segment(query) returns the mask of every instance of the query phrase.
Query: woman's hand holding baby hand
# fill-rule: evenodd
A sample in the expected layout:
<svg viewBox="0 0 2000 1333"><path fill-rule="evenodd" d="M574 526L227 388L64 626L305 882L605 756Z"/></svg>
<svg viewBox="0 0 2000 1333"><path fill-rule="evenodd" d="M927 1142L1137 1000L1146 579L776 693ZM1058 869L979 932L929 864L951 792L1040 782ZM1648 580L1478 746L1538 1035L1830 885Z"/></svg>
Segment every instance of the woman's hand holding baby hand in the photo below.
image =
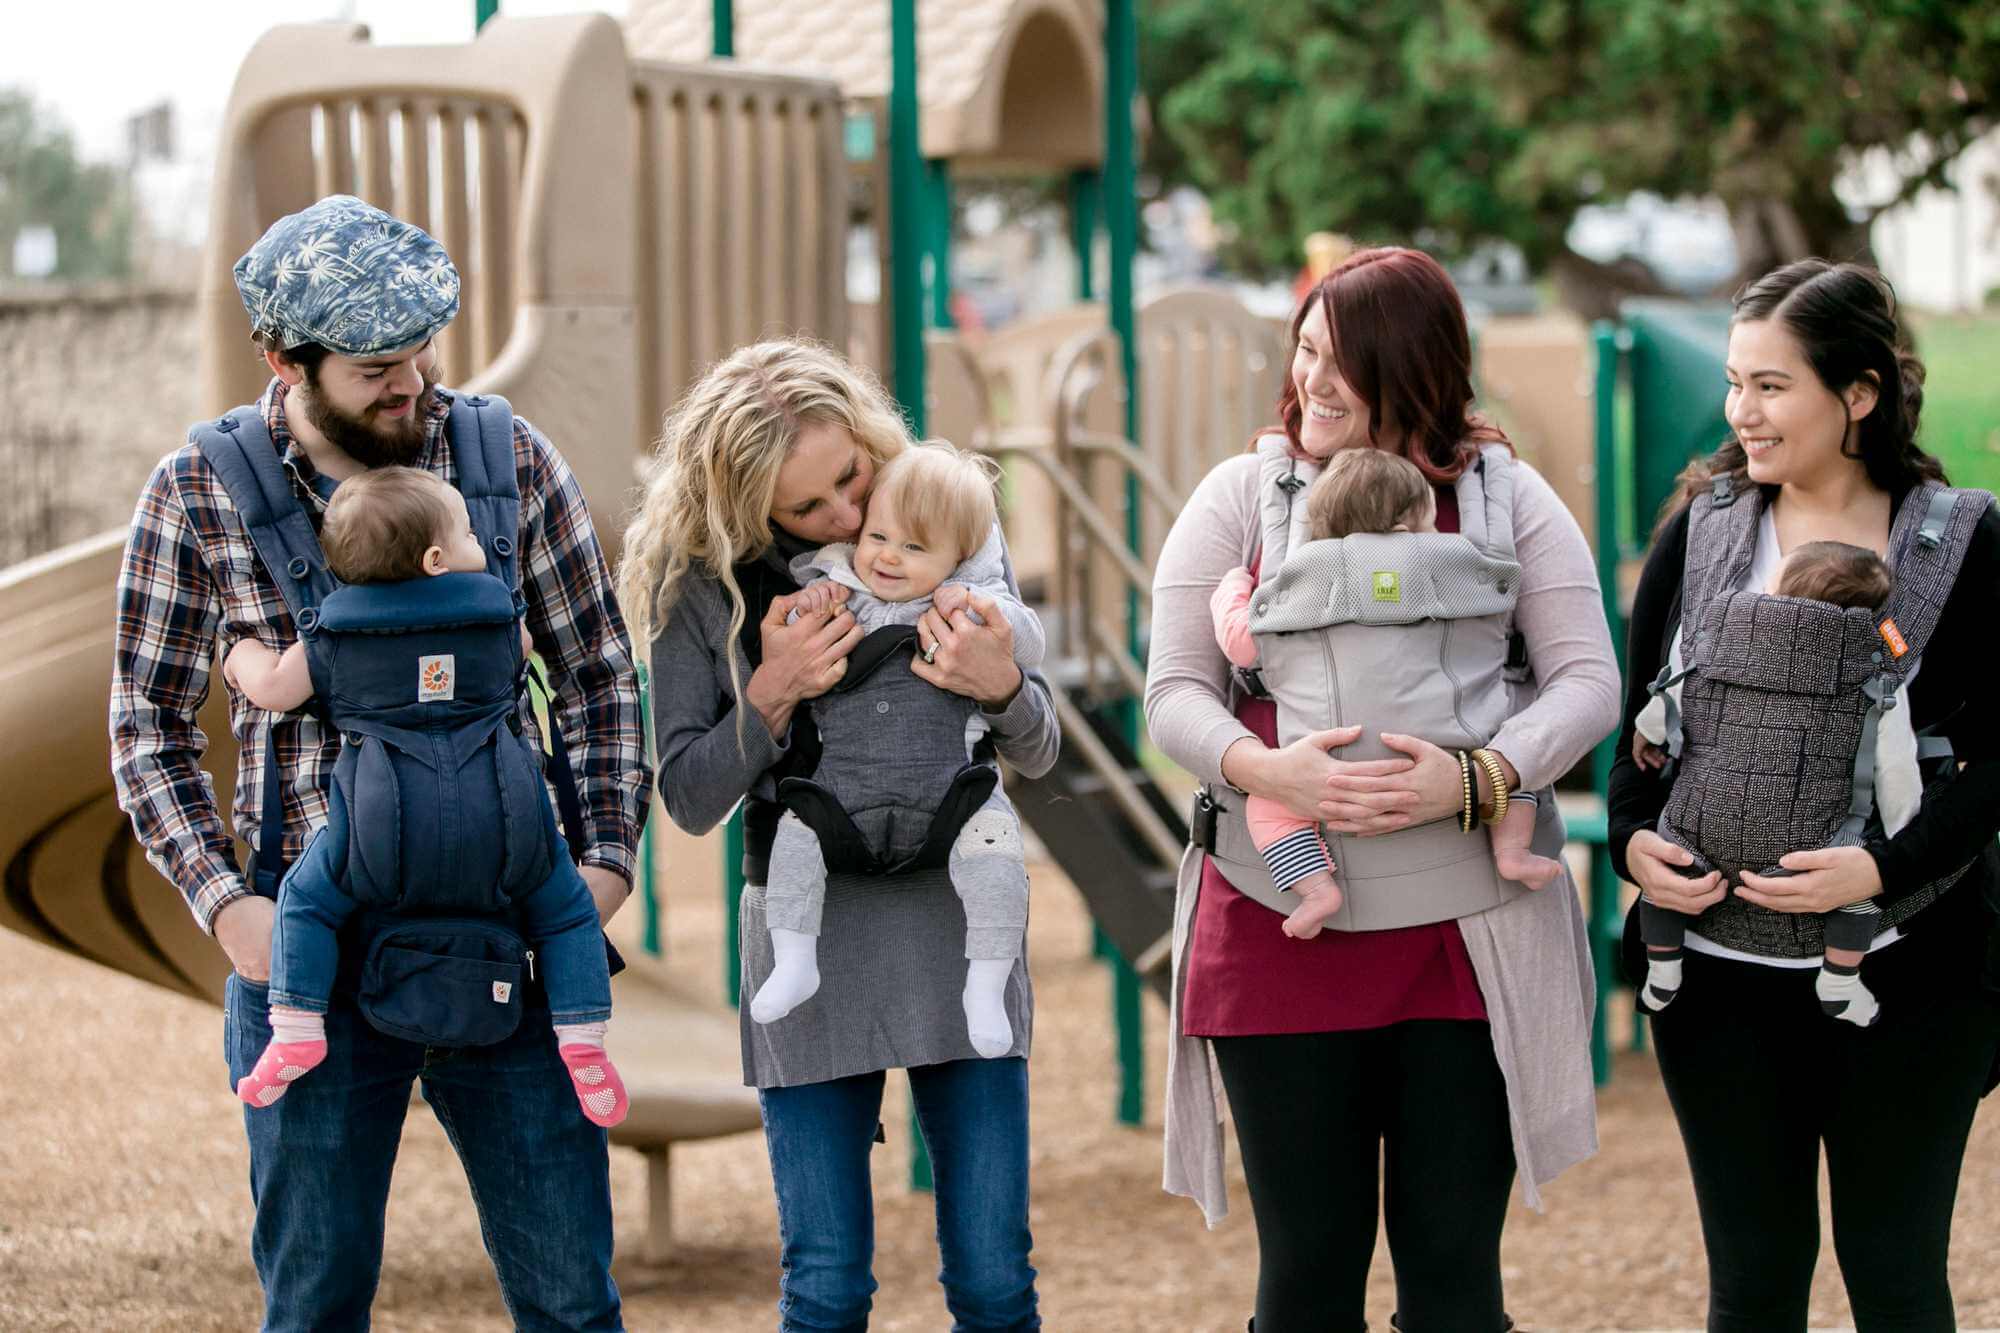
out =
<svg viewBox="0 0 2000 1333"><path fill-rule="evenodd" d="M1861 846L1841 846L1791 852L1780 858L1779 865L1794 874L1770 877L1744 872L1735 894L1749 902L1780 912L1820 914L1880 895L1883 886L1878 866L1872 854Z"/></svg>
<svg viewBox="0 0 2000 1333"><path fill-rule="evenodd" d="M1697 915L1721 900L1727 890L1719 872L1713 871L1698 877L1685 876L1678 868L1693 865L1693 855L1687 849L1674 845L1651 829L1642 829L1632 835L1626 847L1627 868L1647 901L1660 908L1686 915Z"/></svg>
<svg viewBox="0 0 2000 1333"><path fill-rule="evenodd" d="M1382 832L1408 823L1399 806L1416 798L1405 788L1414 763L1406 758L1354 761L1339 760L1328 752L1357 741L1363 730L1357 725L1312 733L1278 749L1268 749L1252 737L1232 745L1223 759L1224 775L1232 784L1255 795L1278 801L1297 817L1325 822L1336 832Z"/></svg>
<svg viewBox="0 0 2000 1333"><path fill-rule="evenodd" d="M945 690L978 701L987 711L998 711L1011 701L1022 687L1024 676L1013 658L1013 630L1006 617L989 597L966 588L964 604L946 612L935 599L918 623L918 654L912 659L911 670L922 679Z"/></svg>
<svg viewBox="0 0 2000 1333"><path fill-rule="evenodd" d="M775 597L759 625L763 658L745 686L745 696L762 718L773 737L783 736L796 703L825 693L845 675L847 655L863 636L858 623L844 605L848 590L833 584L834 593L823 608L802 610L798 620L787 623L792 611L800 609L803 592Z"/></svg>

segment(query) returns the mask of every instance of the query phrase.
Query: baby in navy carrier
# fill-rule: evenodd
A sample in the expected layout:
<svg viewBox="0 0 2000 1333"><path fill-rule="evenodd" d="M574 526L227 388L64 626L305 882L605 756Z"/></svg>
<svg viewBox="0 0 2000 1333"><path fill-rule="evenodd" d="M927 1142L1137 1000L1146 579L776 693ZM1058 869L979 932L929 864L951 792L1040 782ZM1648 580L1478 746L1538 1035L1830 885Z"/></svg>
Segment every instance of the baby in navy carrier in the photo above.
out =
<svg viewBox="0 0 2000 1333"><path fill-rule="evenodd" d="M610 1010L608 965L598 917L587 888L563 848L533 748L521 735L516 686L532 646L509 589L492 576L462 494L435 474L407 467L382 467L344 480L326 510L321 538L329 569L343 584L321 606L315 653L301 640L280 653L250 638L235 644L224 662L224 678L260 708L288 712L318 695L352 723L329 797L329 817L280 884L272 949L271 1042L236 1091L252 1107L268 1107L327 1056L324 1016L334 984L340 927L363 907L487 914L513 908L529 943L528 975L544 984L558 1045L586 1118L608 1127L625 1119L626 1089L603 1047ZM491 1003L519 1002L496 980Z"/></svg>
<svg viewBox="0 0 2000 1333"><path fill-rule="evenodd" d="M1881 557L1863 548L1830 540L1804 544L1783 559L1769 589L1774 595L1828 603L1839 607L1878 610L1888 602L1893 588L1892 574ZM1881 909L1870 899L1824 914L1825 950L1816 992L1828 1015L1865 1027L1879 1020L1879 1005L1858 974L1878 925ZM1915 736L1910 729L1906 685L1883 717L1877 745L1877 799L1886 825L1893 831L1909 820L1918 801ZM1671 1002L1681 985L1682 950L1688 917L1642 900L1640 907L1642 932L1648 954L1648 977L1643 996L1647 1007L1657 1012ZM1643 769L1659 771L1667 765L1667 695L1678 697L1678 682L1658 691L1636 720L1632 758Z"/></svg>
<svg viewBox="0 0 2000 1333"><path fill-rule="evenodd" d="M1436 498L1426 477L1408 460L1378 449L1356 447L1337 452L1305 494L1310 540L1338 539L1358 534L1436 533ZM1316 822L1296 817L1279 802L1251 795L1246 802L1245 815L1251 837L1268 866L1277 889L1297 892L1302 900L1283 923L1284 932L1296 938L1312 938L1343 905L1343 893L1335 877L1337 869ZM1532 792L1512 792L1505 814L1491 831L1496 868L1507 879L1541 889L1559 873L1561 863L1530 851L1538 804ZM1247 670L1258 665L1259 656L1250 628L1252 596L1257 579L1241 565L1224 576L1210 600L1218 643L1232 664ZM1400 627L1384 625L1369 632L1395 632Z"/></svg>
<svg viewBox="0 0 2000 1333"><path fill-rule="evenodd" d="M907 449L881 468L856 545L833 544L797 558L791 567L804 595L794 614L826 608L837 585L850 590L845 605L868 636L850 657L849 678L811 705L824 747L812 780L840 806L867 854L886 863L908 858L919 843L932 844L931 816L968 767L993 764L980 745L990 728L977 702L937 688L909 673L906 658L862 665L878 630L915 624L931 606L947 618L970 603L971 591L990 599L1012 630L1014 659L1025 673L1040 665L1045 645L1039 619L1009 590L994 492L997 470L990 461L939 442ZM1029 901L1018 816L997 785L989 782L990 793L951 836L946 867L966 913L968 976L962 997L971 1045L984 1058L1006 1055L1014 1041L1005 1003L1006 985L1023 945ZM769 861L766 912L775 963L750 1004L756 1022L774 1023L816 994L820 983L817 948L831 849L793 806L780 820ZM928 659L936 645L911 644Z"/></svg>

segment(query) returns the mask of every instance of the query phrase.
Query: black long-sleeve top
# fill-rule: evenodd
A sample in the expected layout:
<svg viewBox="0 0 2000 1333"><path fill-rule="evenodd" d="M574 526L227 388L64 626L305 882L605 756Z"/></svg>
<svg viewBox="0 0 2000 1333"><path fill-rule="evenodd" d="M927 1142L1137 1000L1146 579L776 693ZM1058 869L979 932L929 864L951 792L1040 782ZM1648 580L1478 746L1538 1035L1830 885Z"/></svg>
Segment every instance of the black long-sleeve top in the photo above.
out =
<svg viewBox="0 0 2000 1333"><path fill-rule="evenodd" d="M2000 639L2000 510L1989 506L1974 534L1957 580L1936 625L1908 695L1914 728L1937 728L1950 739L1962 768L1955 781L1924 802L1911 822L1892 838L1875 837L1867 845L1881 872L1883 905L1974 860L1979 863L1947 894L1957 921L2000 883L2000 859L1994 844L2000 829L2000 659L1993 650ZM1630 880L1625 851L1634 832L1656 826L1671 786L1656 773L1642 769L1630 757L1637 716L1649 701L1648 685L1658 675L1679 624L1689 516L1685 507L1663 528L1647 559L1636 590L1628 640L1626 706L1608 792L1608 848L1618 874ZM1905 932L1935 914L1935 907L1904 925Z"/></svg>

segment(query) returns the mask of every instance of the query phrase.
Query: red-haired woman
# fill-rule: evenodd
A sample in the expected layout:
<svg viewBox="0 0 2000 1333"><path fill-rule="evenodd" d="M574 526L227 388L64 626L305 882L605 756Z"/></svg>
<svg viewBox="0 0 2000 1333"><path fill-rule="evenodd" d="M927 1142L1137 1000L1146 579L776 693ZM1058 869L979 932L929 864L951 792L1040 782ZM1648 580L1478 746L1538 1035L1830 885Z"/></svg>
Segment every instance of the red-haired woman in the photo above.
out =
<svg viewBox="0 0 2000 1333"><path fill-rule="evenodd" d="M1597 1146L1587 1044L1592 978L1582 917L1567 875L1542 892L1516 893L1486 911L1385 930L1329 930L1304 941L1282 933L1283 896L1251 883L1228 853L1246 794L1273 799L1332 834L1337 859L1344 839L1438 834L1504 805L1508 792L1543 792L1617 722L1618 680L1591 556L1579 528L1549 487L1472 408L1469 338L1460 297L1435 260L1410 249L1360 251L1315 286L1292 323L1296 351L1280 403L1281 437L1216 467L1199 485L1166 541L1157 569L1146 713L1155 744L1202 780L1216 810L1184 860L1178 889L1165 1188L1195 1198L1212 1224L1226 1212L1211 1051L1236 1124L1260 1245L1256 1333L1360 1331L1380 1201L1397 1283L1397 1329L1504 1330L1498 1243L1516 1170L1529 1203L1539 1205L1538 1187ZM1232 566L1258 569L1274 504L1272 460L1289 460L1277 489L1299 492L1299 474L1345 448L1387 449L1413 461L1437 486L1439 531L1460 532L1461 500L1483 506L1467 530L1510 535L1520 572L1513 618L1526 669L1509 717L1476 763L1397 729L1394 711L1278 746L1274 708L1234 679L1213 632L1208 601ZM1541 801L1535 850L1559 850L1563 834L1552 801ZM1390 758L1343 759L1357 741Z"/></svg>

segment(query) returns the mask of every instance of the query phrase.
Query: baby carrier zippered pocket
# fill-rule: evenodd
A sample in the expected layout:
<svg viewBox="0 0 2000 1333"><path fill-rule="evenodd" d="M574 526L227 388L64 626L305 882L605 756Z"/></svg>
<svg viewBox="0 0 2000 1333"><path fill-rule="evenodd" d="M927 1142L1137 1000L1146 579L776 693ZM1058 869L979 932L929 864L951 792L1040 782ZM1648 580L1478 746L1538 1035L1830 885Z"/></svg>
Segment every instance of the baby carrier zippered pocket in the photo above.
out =
<svg viewBox="0 0 2000 1333"><path fill-rule="evenodd" d="M390 1036L440 1047L482 1046L504 1041L518 1029L524 1005L523 984L533 981L534 953L519 933L489 918L439 918L396 920L377 930L368 943L358 1000L362 1013L374 1027Z"/></svg>

